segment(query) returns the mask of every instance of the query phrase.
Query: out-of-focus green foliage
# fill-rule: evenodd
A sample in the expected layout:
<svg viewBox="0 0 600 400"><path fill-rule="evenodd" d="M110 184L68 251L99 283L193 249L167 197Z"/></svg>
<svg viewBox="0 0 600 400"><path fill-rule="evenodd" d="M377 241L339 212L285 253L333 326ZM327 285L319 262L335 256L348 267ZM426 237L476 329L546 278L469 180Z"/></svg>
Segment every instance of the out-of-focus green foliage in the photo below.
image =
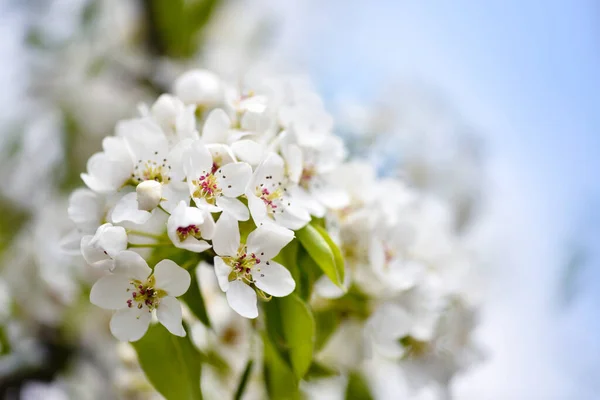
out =
<svg viewBox="0 0 600 400"><path fill-rule="evenodd" d="M202 39L201 30L206 25L219 0L143 0L146 12L149 43L153 51L157 52L158 54L174 58L188 58L196 54Z"/></svg>
<svg viewBox="0 0 600 400"><path fill-rule="evenodd" d="M137 352L140 364L149 380L157 391L161 393L167 400L195 400L202 399L202 393L200 387L200 380L202 356L191 343L189 336L183 337L178 337L170 333L160 324L151 325L143 338L132 344Z"/></svg>

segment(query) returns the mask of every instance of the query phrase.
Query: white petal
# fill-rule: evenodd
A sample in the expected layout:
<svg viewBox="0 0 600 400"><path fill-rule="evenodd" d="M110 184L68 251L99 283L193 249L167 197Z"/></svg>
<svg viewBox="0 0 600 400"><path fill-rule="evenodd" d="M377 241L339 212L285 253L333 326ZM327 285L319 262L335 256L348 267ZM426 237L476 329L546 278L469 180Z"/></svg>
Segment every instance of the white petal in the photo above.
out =
<svg viewBox="0 0 600 400"><path fill-rule="evenodd" d="M189 272L170 260L166 259L159 262L155 267L154 272L154 276L156 280L156 287L165 291L171 296L177 297L182 295L189 289L191 278Z"/></svg>
<svg viewBox="0 0 600 400"><path fill-rule="evenodd" d="M234 281L230 282L229 287L226 293L226 296L228 303L232 309L245 318L255 318L258 316L257 299L256 292L250 287L238 279Z"/></svg>
<svg viewBox="0 0 600 400"><path fill-rule="evenodd" d="M216 223L215 230L212 241L214 251L221 256L236 256L240 243L240 234L237 221L231 216L226 213L221 214L221 215Z"/></svg>
<svg viewBox="0 0 600 400"><path fill-rule="evenodd" d="M231 126L231 120L224 110L218 108L211 111L208 116L202 130L202 138L205 143L227 143L228 137L228 131Z"/></svg>
<svg viewBox="0 0 600 400"><path fill-rule="evenodd" d="M104 153L96 153L87 161L87 173L81 174L81 177L88 187L94 191L102 193L113 192L117 190L129 179L133 166L132 162L118 161L110 160L108 156Z"/></svg>
<svg viewBox="0 0 600 400"><path fill-rule="evenodd" d="M203 240L199 240L193 237L189 236L182 242L174 242L175 246L179 248L187 250L193 252L200 253L212 247L208 242Z"/></svg>
<svg viewBox="0 0 600 400"><path fill-rule="evenodd" d="M282 182L284 175L284 162L282 158L275 153L271 152L266 157L256 169L248 189L254 191L259 189L263 183L262 187L271 190L277 187L279 182Z"/></svg>
<svg viewBox="0 0 600 400"><path fill-rule="evenodd" d="M254 253L259 258L265 261L271 260L273 258L289 243L293 240L294 236L293 232L288 229L272 224L263 224L249 234L246 242L248 253Z"/></svg>
<svg viewBox="0 0 600 400"><path fill-rule="evenodd" d="M327 182L329 183L325 185L321 185L318 189L314 191L314 195L326 206L329 208L337 210L347 206L350 201L349 195L343 190L334 186L334 184Z"/></svg>
<svg viewBox="0 0 600 400"><path fill-rule="evenodd" d="M283 266L273 261L268 261L268 266L264 261L252 269L252 276L256 283L255 282L256 287L273 296L280 297L289 295L295 288L296 284L290 272Z"/></svg>
<svg viewBox="0 0 600 400"><path fill-rule="evenodd" d="M220 257L216 256L214 259L214 269L217 279L219 286L223 292L227 292L229 285L229 276L232 270L232 267L226 264L224 260Z"/></svg>
<svg viewBox="0 0 600 400"><path fill-rule="evenodd" d="M112 268L113 262L108 255L104 253L104 251L90 244L93 239L93 235L86 235L81 238L81 244L80 242L82 256L86 261L89 264L96 267L101 267Z"/></svg>
<svg viewBox="0 0 600 400"><path fill-rule="evenodd" d="M74 256L81 254L81 241L82 237L80 232L76 229L71 230L71 231L61 238L59 244L61 251L67 254Z"/></svg>
<svg viewBox="0 0 600 400"><path fill-rule="evenodd" d="M263 159L265 157L265 153L267 149L264 145L252 140L248 139L243 139L235 142L231 144L231 148L238 159L247 163L254 166L258 165Z"/></svg>
<svg viewBox="0 0 600 400"><path fill-rule="evenodd" d="M152 272L146 261L139 254L129 250L120 252L115 259L115 273L123 274L141 281L145 281Z"/></svg>
<svg viewBox="0 0 600 400"><path fill-rule="evenodd" d="M251 193L247 193L248 207L252 216L254 223L258 226L263 222L268 219L267 213L267 209L266 205L263 200Z"/></svg>
<svg viewBox="0 0 600 400"><path fill-rule="evenodd" d="M225 144L214 143L212 144L207 144L206 147L209 151L212 157L213 162L218 166L222 166L231 163L236 162L235 158L229 146Z"/></svg>
<svg viewBox="0 0 600 400"><path fill-rule="evenodd" d="M127 248L127 234L125 229L120 226L112 226L112 224L104 224L98 228L95 238L97 241L94 245L107 253L109 257L114 258L120 252Z"/></svg>
<svg viewBox="0 0 600 400"><path fill-rule="evenodd" d="M113 223L117 223L125 221L130 221L139 224L144 224L151 218L152 214L150 212L138 209L137 194L133 192L122 197L116 205L111 214L111 219Z"/></svg>
<svg viewBox="0 0 600 400"><path fill-rule="evenodd" d="M243 194L252 176L252 169L250 165L242 162L232 163L221 166L216 174L218 178L220 187L224 196L231 197L237 197Z"/></svg>
<svg viewBox="0 0 600 400"><path fill-rule="evenodd" d="M213 161L210 151L198 140L191 143L190 148L184 157L186 158L184 165L184 171L189 181L198 179L201 176L211 172Z"/></svg>
<svg viewBox="0 0 600 400"><path fill-rule="evenodd" d="M213 238L215 229L215 222L211 214L207 212L206 213L204 221L200 227L201 235L204 238L210 240Z"/></svg>
<svg viewBox="0 0 600 400"><path fill-rule="evenodd" d="M288 191L294 201L295 205L305 209L308 212L318 218L322 218L326 214L326 209L324 205L316 199L313 195L308 192L303 188L298 186L292 188Z"/></svg>
<svg viewBox="0 0 600 400"><path fill-rule="evenodd" d="M143 337L147 330L152 317L150 311L145 307L139 309L136 307L119 309L111 318L110 325L111 333L118 339L122 341L135 341Z"/></svg>
<svg viewBox="0 0 600 400"><path fill-rule="evenodd" d="M275 214L275 218L277 223L284 227L288 228L292 230L296 230L300 229L306 225L310 220L310 214L303 208L292 205L283 208L282 212Z"/></svg>
<svg viewBox="0 0 600 400"><path fill-rule="evenodd" d="M228 214L237 220L241 221L245 221L249 219L249 211L247 207L239 200L237 198L219 197L217 200L217 206L221 208L223 212Z"/></svg>
<svg viewBox="0 0 600 400"><path fill-rule="evenodd" d="M138 209L143 210L150 212L151 211L158 206L163 196L163 185L159 182L152 180L147 180L138 184L136 188L137 200L138 205Z"/></svg>
<svg viewBox="0 0 600 400"><path fill-rule="evenodd" d="M131 298L131 292L127 290L131 288L129 276L118 274L110 274L99 279L92 287L90 294L90 302L95 305L102 308L115 310L127 307L127 300Z"/></svg>
<svg viewBox="0 0 600 400"><path fill-rule="evenodd" d="M167 296L162 298L159 305L158 305L156 314L159 322L169 330L173 334L180 337L187 336L182 324L182 310L181 305L175 297Z"/></svg>
<svg viewBox="0 0 600 400"><path fill-rule="evenodd" d="M286 161L287 175L290 180L295 183L299 182L302 174L303 166L303 158L302 151L299 146L293 144L286 146L281 150Z"/></svg>

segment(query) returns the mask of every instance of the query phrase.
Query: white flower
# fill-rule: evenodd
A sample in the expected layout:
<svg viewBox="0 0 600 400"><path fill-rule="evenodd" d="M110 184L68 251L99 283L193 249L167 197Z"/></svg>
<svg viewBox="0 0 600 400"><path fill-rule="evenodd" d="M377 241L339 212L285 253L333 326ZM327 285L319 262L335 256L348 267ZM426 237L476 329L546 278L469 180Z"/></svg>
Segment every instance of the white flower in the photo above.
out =
<svg viewBox="0 0 600 400"><path fill-rule="evenodd" d="M184 139L198 139L198 133L196 128L195 109L195 105L190 105L186 106L179 98L168 94L162 94L152 106L150 111L153 118L158 123L169 139L171 143L176 143Z"/></svg>
<svg viewBox="0 0 600 400"><path fill-rule="evenodd" d="M285 160L289 179L298 185L291 188L291 192L298 203L316 217L323 217L327 209L340 209L348 205L350 200L348 194L335 182L331 173L338 167L345 155L344 145L340 138L334 136L330 136L324 140L323 144L316 148L310 147L301 147L293 143L289 144L282 144L282 154Z"/></svg>
<svg viewBox="0 0 600 400"><path fill-rule="evenodd" d="M266 158L256 169L246 192L248 200L248 205L253 219L257 226L265 222L275 222L284 227L294 230L298 230L307 224L310 220L310 215L305 209L295 205L285 185L284 162L280 156L274 153L270 153Z"/></svg>
<svg viewBox="0 0 600 400"><path fill-rule="evenodd" d="M96 192L107 193L116 191L125 184L130 177L133 166L132 160L123 138L115 137L105 137L102 144L104 151L92 155L87 163L87 173L82 173L81 178L89 188Z"/></svg>
<svg viewBox="0 0 600 400"><path fill-rule="evenodd" d="M168 211L175 207L181 200L185 200L187 195L183 181L182 154L189 144L190 140L185 140L170 148L167 139L155 122L147 119L137 119L128 121L122 121L117 128L117 132L125 138L132 157L136 161L130 176L130 183L137 186L142 185L140 190L143 194L149 186L153 191L145 192L152 197L151 201L139 203L141 193L127 193L121 198L112 211L111 218L114 223L130 221L141 225L150 219L153 209L160 204ZM160 191L160 203L156 202ZM146 181L156 181L152 185Z"/></svg>
<svg viewBox="0 0 600 400"><path fill-rule="evenodd" d="M127 234L125 228L118 226L114 226L109 223L99 226L94 235L86 235L81 238L81 251L83 256L87 263L95 267L112 269L114 265L113 260L119 253L127 248Z"/></svg>
<svg viewBox="0 0 600 400"><path fill-rule="evenodd" d="M214 109L208 116L202 131L202 139L204 143L213 144L217 143L230 145L233 152L238 159L254 166L261 162L267 149L266 143L255 141L264 139L256 135L256 133L261 133L271 126L271 120L266 116L262 122L256 121L260 117L256 117L250 121L249 116L257 113L246 112L235 129L234 124L225 111L221 109Z"/></svg>
<svg viewBox="0 0 600 400"><path fill-rule="evenodd" d="M199 253L206 250L212 246L204 240L200 240L200 238L211 240L214 232L214 221L209 213L196 207L188 207L183 200L173 211L167 222L167 232L170 239L176 247Z"/></svg>
<svg viewBox="0 0 600 400"><path fill-rule="evenodd" d="M199 141L194 141L187 155L185 169L189 191L197 206L212 212L218 212L222 211L233 216L238 220L246 221L249 217L248 209L237 197L243 195L252 173L251 167L247 163L235 162L218 165L213 158L209 149Z"/></svg>
<svg viewBox="0 0 600 400"><path fill-rule="evenodd" d="M414 232L411 226L406 224L399 223L394 226L389 228L382 224L378 224L374 233L372 236L369 248L369 259L372 269L385 285L391 288L399 290L405 290L415 285L425 272L425 267L420 261L413 258L410 247L414 239Z"/></svg>
<svg viewBox="0 0 600 400"><path fill-rule="evenodd" d="M147 180L137 185L136 190L138 206L138 209L150 212L159 205L162 198L162 184L154 180Z"/></svg>
<svg viewBox="0 0 600 400"><path fill-rule="evenodd" d="M223 100L223 86L219 77L215 74L209 71L200 69L197 69L186 72L176 79L174 86L174 94L186 104L194 104L203 107L208 107L215 106Z"/></svg>
<svg viewBox="0 0 600 400"><path fill-rule="evenodd" d="M254 318L258 317L257 300L257 294L250 284L272 296L281 297L289 295L295 288L295 282L290 273L285 267L271 260L294 238L293 231L272 224L262 225L250 233L245 243L240 243L240 234L236 220L224 213L217 222L213 240L213 249L219 255L214 258L215 271L221 291L226 292L227 301L233 310L247 318Z"/></svg>
<svg viewBox="0 0 600 400"><path fill-rule="evenodd" d="M105 214L105 201L104 197L90 190L83 188L78 188L69 196L68 216L80 232L90 234L96 230Z"/></svg>
<svg viewBox="0 0 600 400"><path fill-rule="evenodd" d="M189 273L171 260L163 260L156 265L153 271L139 254L131 251L123 251L116 256L115 263L115 269L113 273L98 280L93 286L90 293L90 302L102 308L116 311L110 322L110 330L117 339L124 341L135 341L141 338L147 331L154 309L159 322L164 325L172 334L185 337L186 333L182 325L182 309L176 297L183 295L188 289L191 281Z"/></svg>

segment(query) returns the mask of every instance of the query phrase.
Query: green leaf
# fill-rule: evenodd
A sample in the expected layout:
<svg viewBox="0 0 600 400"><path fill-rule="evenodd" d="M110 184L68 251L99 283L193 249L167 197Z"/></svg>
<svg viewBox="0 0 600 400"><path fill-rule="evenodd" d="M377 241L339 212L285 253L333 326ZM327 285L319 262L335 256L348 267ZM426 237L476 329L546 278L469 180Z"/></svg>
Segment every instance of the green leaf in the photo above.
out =
<svg viewBox="0 0 600 400"><path fill-rule="evenodd" d="M306 373L312 361L315 339L315 322L310 309L306 303L294 293L285 297L273 299L271 302L265 304L265 313L267 320L267 331L271 340L283 361L290 365L297 379L300 380Z"/></svg>
<svg viewBox="0 0 600 400"><path fill-rule="evenodd" d="M0 355L5 355L11 352L11 346L10 341L6 332L5 327L0 325Z"/></svg>
<svg viewBox="0 0 600 400"><path fill-rule="evenodd" d="M345 397L346 400L372 400L373 398L371 394L368 386L364 379L360 374L354 372L349 375L348 387L347 387Z"/></svg>
<svg viewBox="0 0 600 400"><path fill-rule="evenodd" d="M288 364L284 361L267 335L263 335L264 353L264 369L263 374L268 395L268 398L274 399L291 400L298 400L301 398L298 388L298 381Z"/></svg>
<svg viewBox="0 0 600 400"><path fill-rule="evenodd" d="M325 228L319 225L315 225L314 227L321 235L325 240L333 253L334 259L340 280L343 285L345 275L344 264L344 259L340 249L337 245L331 238Z"/></svg>
<svg viewBox="0 0 600 400"><path fill-rule="evenodd" d="M242 397L249 381L249 379L252 369L253 364L253 360L249 360L247 364L241 377L240 382L236 391L234 398L236 400L240 400Z"/></svg>
<svg viewBox="0 0 600 400"><path fill-rule="evenodd" d="M200 288L200 284L197 278L195 269L190 272L191 277L191 281L190 286L188 290L181 298L188 306L194 314L205 326L210 328L211 326L210 320L208 315L203 297Z"/></svg>
<svg viewBox="0 0 600 400"><path fill-rule="evenodd" d="M315 322L312 313L306 303L297 296L293 294L281 299L281 309L284 335L289 346L289 351L293 369L298 379L302 378L308 370L312 361L315 338Z"/></svg>
<svg viewBox="0 0 600 400"><path fill-rule="evenodd" d="M341 375L339 371L331 367L321 364L317 362L313 362L304 378L307 381L319 379L328 378Z"/></svg>
<svg viewBox="0 0 600 400"><path fill-rule="evenodd" d="M151 325L145 336L137 342L132 343L138 355L139 362L146 376L155 389L168 400L192 400L203 399L200 387L201 365L202 356L191 343L189 336L179 337L171 334L160 324Z"/></svg>
<svg viewBox="0 0 600 400"><path fill-rule="evenodd" d="M330 279L337 285L343 288L343 260L340 265L335 253L337 248L329 236L324 230L309 224L296 232L296 236L304 248L310 256ZM324 236L321 232L325 232Z"/></svg>

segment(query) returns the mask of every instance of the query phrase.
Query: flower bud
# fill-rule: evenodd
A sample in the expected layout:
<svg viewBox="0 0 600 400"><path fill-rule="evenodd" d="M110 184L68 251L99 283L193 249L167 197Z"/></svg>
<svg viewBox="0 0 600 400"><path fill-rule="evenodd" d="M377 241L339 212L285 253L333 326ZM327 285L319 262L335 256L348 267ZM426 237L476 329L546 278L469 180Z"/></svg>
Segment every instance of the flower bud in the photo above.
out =
<svg viewBox="0 0 600 400"><path fill-rule="evenodd" d="M223 95L223 89L222 84L218 76L211 72L206 70L196 69L183 74L175 81L174 88L174 92L175 96L180 98L185 104L194 104L207 107L216 105L222 101Z"/></svg>
<svg viewBox="0 0 600 400"><path fill-rule="evenodd" d="M137 185L136 189L137 195L138 209L147 211L151 211L158 206L161 200L162 196L162 184L156 181L152 180L144 181Z"/></svg>

